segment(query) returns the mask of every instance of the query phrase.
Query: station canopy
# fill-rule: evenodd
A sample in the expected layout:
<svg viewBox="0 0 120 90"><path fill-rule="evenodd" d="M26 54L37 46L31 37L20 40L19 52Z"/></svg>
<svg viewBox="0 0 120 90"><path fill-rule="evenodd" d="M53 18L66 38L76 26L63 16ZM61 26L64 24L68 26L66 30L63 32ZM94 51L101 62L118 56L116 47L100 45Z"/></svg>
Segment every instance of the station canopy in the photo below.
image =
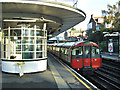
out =
<svg viewBox="0 0 120 90"><path fill-rule="evenodd" d="M31 27L35 25L39 26L41 28L43 27L43 23L47 23L47 28L48 35L51 35L53 37L61 33L66 30L67 30L85 20L86 16L86 14L81 10L65 4L63 4L56 2L51 2L43 0L24 1L22 0L1 0L0 3L0 8L2 8L2 28L7 28L8 26L13 27L17 27L21 25L22 24L29 24Z"/></svg>

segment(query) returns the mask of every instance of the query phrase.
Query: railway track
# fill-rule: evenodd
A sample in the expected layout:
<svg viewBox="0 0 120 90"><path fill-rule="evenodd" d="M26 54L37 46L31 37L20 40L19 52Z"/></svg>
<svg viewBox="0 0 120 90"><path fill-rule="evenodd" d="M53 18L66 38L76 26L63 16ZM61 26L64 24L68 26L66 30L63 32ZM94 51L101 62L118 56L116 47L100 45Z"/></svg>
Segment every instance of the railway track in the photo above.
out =
<svg viewBox="0 0 120 90"><path fill-rule="evenodd" d="M119 67L120 63L118 63L110 61L103 61L102 68L101 68L96 71L95 71L93 76L87 75L83 77L85 77L99 88L102 89L116 90L117 88L117 90L120 89L120 68Z"/></svg>
<svg viewBox="0 0 120 90"><path fill-rule="evenodd" d="M119 65L120 63L112 62L108 61L104 61L102 65L102 68L99 68L96 72L95 70L94 75L90 76L92 75L82 75L78 74L78 73L72 69L73 72L77 73L76 75L78 75L78 78L80 76L81 78L81 76L85 77L88 81L92 82L92 84L96 86L98 88L102 90L106 89L109 90L119 90L120 88L120 67L119 69L120 66ZM66 65L69 69L70 67Z"/></svg>

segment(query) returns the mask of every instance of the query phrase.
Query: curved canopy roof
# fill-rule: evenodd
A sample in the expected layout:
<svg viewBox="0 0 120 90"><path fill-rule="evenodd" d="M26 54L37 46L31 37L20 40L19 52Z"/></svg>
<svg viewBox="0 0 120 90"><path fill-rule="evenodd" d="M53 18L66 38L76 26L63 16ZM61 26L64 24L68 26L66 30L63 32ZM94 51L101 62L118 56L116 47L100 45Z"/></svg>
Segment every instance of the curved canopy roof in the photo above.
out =
<svg viewBox="0 0 120 90"><path fill-rule="evenodd" d="M42 0L27 1L19 0L12 0L14 1L8 0L1 0L0 2L2 2L1 6L2 8L2 14L3 24L6 26L11 25L9 26L16 27L18 23L30 23L32 25L39 25L41 28L43 24L41 23L45 22L47 23L47 27L48 33L50 36L52 33L52 37L57 35L64 31L69 29L75 25L81 22L86 19L86 15L83 11L73 7L59 3L51 2L46 2ZM14 20L14 22L12 21L9 20ZM7 21L8 20L10 21ZM4 29L4 26L3 27Z"/></svg>

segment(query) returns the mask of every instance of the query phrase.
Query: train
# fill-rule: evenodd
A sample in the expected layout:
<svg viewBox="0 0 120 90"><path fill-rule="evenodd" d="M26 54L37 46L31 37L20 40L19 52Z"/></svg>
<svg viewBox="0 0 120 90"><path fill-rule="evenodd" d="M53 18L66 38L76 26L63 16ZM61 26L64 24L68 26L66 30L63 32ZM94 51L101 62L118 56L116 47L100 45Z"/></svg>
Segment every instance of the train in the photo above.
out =
<svg viewBox="0 0 120 90"><path fill-rule="evenodd" d="M85 74L85 73L89 72L93 74L95 70L96 70L101 67L102 67L102 59L100 53L100 49L98 45L96 43L88 41L78 41L76 42L72 42L60 43L52 44L48 44L47 47L48 52L52 53L53 54L58 57L73 68L73 69L77 69L76 70L81 72Z"/></svg>

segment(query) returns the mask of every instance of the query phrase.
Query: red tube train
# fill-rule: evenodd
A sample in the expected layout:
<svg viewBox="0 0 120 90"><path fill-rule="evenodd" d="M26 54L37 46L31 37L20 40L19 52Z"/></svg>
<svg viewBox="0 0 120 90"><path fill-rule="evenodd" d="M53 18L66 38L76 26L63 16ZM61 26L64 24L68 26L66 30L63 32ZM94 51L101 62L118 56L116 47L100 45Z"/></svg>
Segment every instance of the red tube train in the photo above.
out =
<svg viewBox="0 0 120 90"><path fill-rule="evenodd" d="M74 69L80 70L81 71L85 71L86 73L86 70L92 72L90 71L94 71L96 69L101 67L102 65L102 59L100 55L100 53L99 46L95 43L87 41L79 41L77 42L69 42L65 43L51 44L48 45L48 51L59 57L61 59L67 63Z"/></svg>

